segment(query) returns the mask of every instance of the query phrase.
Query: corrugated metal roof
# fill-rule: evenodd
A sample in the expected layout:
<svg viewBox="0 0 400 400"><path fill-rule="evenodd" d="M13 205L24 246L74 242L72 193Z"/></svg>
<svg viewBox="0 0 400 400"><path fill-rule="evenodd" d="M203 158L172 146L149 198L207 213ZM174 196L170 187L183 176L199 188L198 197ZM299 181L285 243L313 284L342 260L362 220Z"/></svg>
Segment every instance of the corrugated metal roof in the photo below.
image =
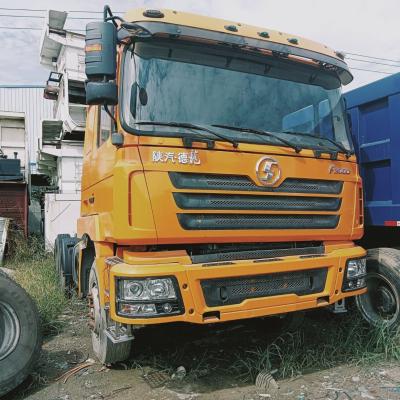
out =
<svg viewBox="0 0 400 400"><path fill-rule="evenodd" d="M53 107L54 101L48 100L43 98L43 86L35 85L0 85L0 111L19 112L25 113L25 127L28 140L28 147L31 165L36 162L37 154L38 142L41 132L41 120L51 118L53 114ZM32 172L35 172L34 167Z"/></svg>

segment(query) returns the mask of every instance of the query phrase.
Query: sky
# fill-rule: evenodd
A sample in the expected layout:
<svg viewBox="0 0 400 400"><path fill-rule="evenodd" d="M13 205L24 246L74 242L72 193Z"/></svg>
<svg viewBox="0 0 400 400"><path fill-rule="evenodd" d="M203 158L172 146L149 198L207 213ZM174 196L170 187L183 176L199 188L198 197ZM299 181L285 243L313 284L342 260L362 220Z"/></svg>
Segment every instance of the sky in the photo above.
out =
<svg viewBox="0 0 400 400"><path fill-rule="evenodd" d="M351 84L345 87L346 91L389 75L369 70L391 73L400 72L400 31L398 24L400 5L399 0L337 0L333 1L321 0L135 0L131 1L117 0L107 0L112 9L119 12L137 7L160 8L168 8L207 15L281 31L315 40L347 54L347 61L351 67L370 71L352 70L355 79ZM76 0L13 0L0 0L0 84L44 84L50 72L39 64L39 54L41 31L7 29L3 27L28 27L43 28L45 19L28 17L11 17L6 15L30 16L43 17L45 12L7 10L7 8L54 9L65 11L102 11L105 0L92 0L88 1ZM86 20L67 20L67 28L85 29ZM349 53L378 58L368 60L374 63L353 60L366 58ZM73 12L70 16L88 17L88 14ZM389 64L394 66L382 65L377 63ZM393 60L397 62L383 60Z"/></svg>

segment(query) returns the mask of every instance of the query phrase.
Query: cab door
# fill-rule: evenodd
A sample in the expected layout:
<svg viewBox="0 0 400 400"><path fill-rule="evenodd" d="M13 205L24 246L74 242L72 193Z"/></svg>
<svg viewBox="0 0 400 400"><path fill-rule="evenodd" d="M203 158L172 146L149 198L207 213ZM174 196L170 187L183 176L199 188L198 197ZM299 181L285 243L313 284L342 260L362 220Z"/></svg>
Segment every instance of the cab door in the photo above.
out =
<svg viewBox="0 0 400 400"><path fill-rule="evenodd" d="M113 187L112 183L113 177L113 169L116 157L116 148L111 142L111 133L113 130L113 121L111 117L106 111L103 106L95 106L94 128L91 143L91 149L88 155L90 162L89 172L88 177L86 195L90 214L96 214L111 211L113 206L112 201L112 193ZM111 109L111 113L114 111Z"/></svg>

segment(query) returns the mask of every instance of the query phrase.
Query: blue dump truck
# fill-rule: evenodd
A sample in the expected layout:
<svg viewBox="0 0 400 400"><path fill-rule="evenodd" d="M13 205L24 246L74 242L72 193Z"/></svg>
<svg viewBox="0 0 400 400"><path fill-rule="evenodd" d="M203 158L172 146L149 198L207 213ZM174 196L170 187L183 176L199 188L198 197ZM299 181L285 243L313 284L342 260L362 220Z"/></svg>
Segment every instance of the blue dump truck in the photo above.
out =
<svg viewBox="0 0 400 400"><path fill-rule="evenodd" d="M364 187L364 212L365 234L360 243L364 248L368 249L367 268L367 279L368 293L357 298L356 303L365 319L374 325L383 324L392 327L398 327L400 322L400 73L377 81L349 92L345 94L346 105L349 123L357 156Z"/></svg>

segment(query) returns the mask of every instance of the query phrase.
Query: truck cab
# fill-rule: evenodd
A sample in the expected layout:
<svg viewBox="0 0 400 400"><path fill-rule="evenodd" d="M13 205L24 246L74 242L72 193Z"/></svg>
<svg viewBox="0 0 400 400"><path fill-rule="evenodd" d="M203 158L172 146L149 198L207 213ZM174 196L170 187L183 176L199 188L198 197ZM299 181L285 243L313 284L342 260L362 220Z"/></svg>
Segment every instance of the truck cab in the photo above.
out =
<svg viewBox="0 0 400 400"><path fill-rule="evenodd" d="M341 88L353 78L341 54L310 40L263 28L170 10L135 9L119 19L105 6L104 22L88 23L86 35L86 92L88 107L83 160L81 215L78 221L79 240L74 247L70 274L81 295L88 297L94 350L101 362L112 363L128 357L136 329L147 325L180 322L204 324L249 318L281 315L343 303L344 299L365 292L365 250L353 243L363 235L362 185L348 128Z"/></svg>

